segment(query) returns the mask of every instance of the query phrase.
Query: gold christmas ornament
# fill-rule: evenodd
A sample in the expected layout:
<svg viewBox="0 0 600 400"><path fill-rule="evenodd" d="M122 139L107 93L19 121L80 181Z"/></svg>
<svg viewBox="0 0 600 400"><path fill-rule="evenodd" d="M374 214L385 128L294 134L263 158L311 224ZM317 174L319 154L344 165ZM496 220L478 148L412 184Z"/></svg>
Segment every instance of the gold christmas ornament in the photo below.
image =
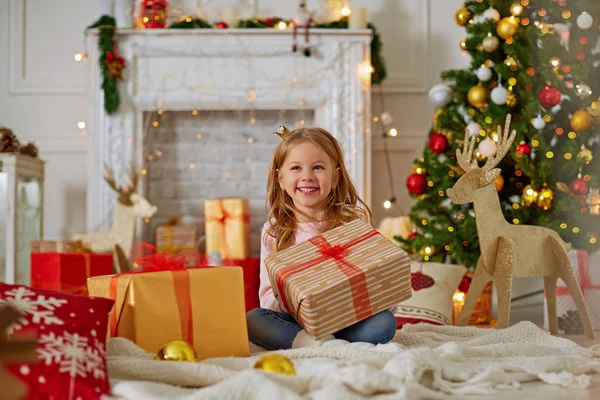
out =
<svg viewBox="0 0 600 400"><path fill-rule="evenodd" d="M505 40L510 38L516 34L518 30L519 24L517 20L514 16L510 16L512 17L507 17L503 18L499 21L497 25L496 32L500 38Z"/></svg>
<svg viewBox="0 0 600 400"><path fill-rule="evenodd" d="M174 361L195 362L197 358L195 350L187 342L180 340L174 340L165 344L161 348L157 353L155 357L156 360Z"/></svg>
<svg viewBox="0 0 600 400"><path fill-rule="evenodd" d="M477 108L483 107L487 103L488 97L488 93L486 89L480 84L472 87L468 92L467 97L470 104Z"/></svg>
<svg viewBox="0 0 600 400"><path fill-rule="evenodd" d="M551 188L544 184L542 188L539 190L538 195L536 199L536 206L541 209L545 211L549 210L552 206L552 203L554 199L554 193Z"/></svg>
<svg viewBox="0 0 600 400"><path fill-rule="evenodd" d="M459 46L461 49L466 51L467 49L466 41L467 39L466 37L462 39L461 40Z"/></svg>
<svg viewBox="0 0 600 400"><path fill-rule="evenodd" d="M535 203L538 196L538 192L531 187L531 185L527 185L523 188L522 199L522 205L527 207Z"/></svg>
<svg viewBox="0 0 600 400"><path fill-rule="evenodd" d="M517 62L512 56L508 56L504 61L505 65L511 69L511 71L515 71L518 67L518 63Z"/></svg>
<svg viewBox="0 0 600 400"><path fill-rule="evenodd" d="M507 100L505 104L510 107L513 108L517 105L518 100L516 95L512 89L512 88L508 90L508 96Z"/></svg>
<svg viewBox="0 0 600 400"><path fill-rule="evenodd" d="M254 366L255 369L259 369L271 373L276 373L288 375L296 375L295 369L292 362L286 357L282 355L278 354L266 354L257 360Z"/></svg>
<svg viewBox="0 0 600 400"><path fill-rule="evenodd" d="M519 3L513 3L510 7L510 11L511 15L516 17L520 15L521 14L523 10L523 6Z"/></svg>
<svg viewBox="0 0 600 400"><path fill-rule="evenodd" d="M574 132L580 132L590 130L594 126L597 121L586 109L580 109L573 113L570 121L570 125Z"/></svg>
<svg viewBox="0 0 600 400"><path fill-rule="evenodd" d="M485 156L478 151L477 150L474 154L474 157L476 161L481 162L485 160L486 158Z"/></svg>
<svg viewBox="0 0 600 400"><path fill-rule="evenodd" d="M502 175L501 174L493 181L494 187L495 185L496 192L500 192L503 189L505 181Z"/></svg>
<svg viewBox="0 0 600 400"><path fill-rule="evenodd" d="M499 39L495 36L489 35L482 40L482 46L485 51L489 53L491 53L497 50L499 46Z"/></svg>
<svg viewBox="0 0 600 400"><path fill-rule="evenodd" d="M456 12L454 17L457 24L458 25L462 27L466 26L468 24L473 21L472 20L473 15L472 13L468 8L463 6L459 9Z"/></svg>
<svg viewBox="0 0 600 400"><path fill-rule="evenodd" d="M578 153L577 155L577 159L580 160L584 160L588 165L593 159L593 154L591 150L587 148L583 147Z"/></svg>
<svg viewBox="0 0 600 400"><path fill-rule="evenodd" d="M423 166L416 164L412 166L412 173L418 174L421 175L425 175L427 171L426 170Z"/></svg>

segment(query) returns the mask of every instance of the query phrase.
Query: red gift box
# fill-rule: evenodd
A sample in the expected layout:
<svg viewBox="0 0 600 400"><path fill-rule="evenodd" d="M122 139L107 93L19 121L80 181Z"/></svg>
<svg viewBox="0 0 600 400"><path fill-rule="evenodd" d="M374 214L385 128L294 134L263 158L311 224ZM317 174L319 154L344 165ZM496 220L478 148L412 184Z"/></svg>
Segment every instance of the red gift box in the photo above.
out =
<svg viewBox="0 0 600 400"><path fill-rule="evenodd" d="M87 279L94 276L109 275L113 273L113 255L109 253L56 253L31 253L31 287L39 289L52 290L75 294L88 295L87 283Z"/></svg>
<svg viewBox="0 0 600 400"><path fill-rule="evenodd" d="M258 294L260 285L260 259L256 258L247 258L242 260L236 259L229 259L223 260L223 266L241 266L243 270L245 292L246 310L247 312L253 309L260 307L260 303Z"/></svg>

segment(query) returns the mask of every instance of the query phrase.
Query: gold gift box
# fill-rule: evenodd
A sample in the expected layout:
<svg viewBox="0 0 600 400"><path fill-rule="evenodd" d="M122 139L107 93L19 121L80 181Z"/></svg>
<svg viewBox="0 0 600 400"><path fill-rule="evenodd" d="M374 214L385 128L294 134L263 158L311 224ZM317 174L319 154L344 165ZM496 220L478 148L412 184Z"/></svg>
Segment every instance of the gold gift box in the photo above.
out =
<svg viewBox="0 0 600 400"><path fill-rule="evenodd" d="M229 198L225 199L213 199L205 201L205 223L206 245L206 252L209 256L213 256L217 255L221 260L228 259L244 259L250 256L250 209L248 200L240 198Z"/></svg>
<svg viewBox="0 0 600 400"><path fill-rule="evenodd" d="M319 339L394 306L411 297L410 272L410 258L408 254L365 223L358 220L349 223L269 256L265 261L266 266L273 289L280 302L297 321L312 335Z"/></svg>
<svg viewBox="0 0 600 400"><path fill-rule="evenodd" d="M81 252L86 246L79 240L62 240L58 241L40 240L36 240L31 242L31 253L45 253L49 252L58 253L68 253Z"/></svg>
<svg viewBox="0 0 600 400"><path fill-rule="evenodd" d="M122 274L88 278L88 287L90 296L112 298L116 303L111 315L111 329L112 335L126 338L134 342L140 347L154 354L165 344L173 340L186 340L193 346L199 359L234 356L239 357L249 356L249 347L246 318L243 273L241 267L221 267L217 268L193 268L182 270Z"/></svg>
<svg viewBox="0 0 600 400"><path fill-rule="evenodd" d="M197 227L186 225L165 225L163 226L159 226L156 231L156 251L159 253L178 254L187 251L193 251L197 250L197 245L199 236Z"/></svg>

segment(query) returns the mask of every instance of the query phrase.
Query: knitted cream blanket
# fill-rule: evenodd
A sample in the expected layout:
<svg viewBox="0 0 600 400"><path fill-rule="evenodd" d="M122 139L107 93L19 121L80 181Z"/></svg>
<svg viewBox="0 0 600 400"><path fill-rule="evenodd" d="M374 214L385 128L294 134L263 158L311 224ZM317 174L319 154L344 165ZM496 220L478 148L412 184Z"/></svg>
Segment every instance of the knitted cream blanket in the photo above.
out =
<svg viewBox="0 0 600 400"><path fill-rule="evenodd" d="M522 322L507 329L500 330L423 324L405 326L389 344L375 346L364 343L349 343L337 340L316 343L311 346L278 352L290 358L296 367L297 375L293 377L266 373L252 368L260 353L247 358L227 358L211 359L196 363L177 363L152 360L152 356L125 339L116 338L109 341L107 360L114 395L133 400L184 399L314 399L318 400L380 398L393 399L416 398L446 398L450 395L486 394L505 389L516 388L523 382L539 380L564 387L587 387L590 383L590 373L600 372L600 346L584 348L567 339L553 337L530 322Z"/></svg>

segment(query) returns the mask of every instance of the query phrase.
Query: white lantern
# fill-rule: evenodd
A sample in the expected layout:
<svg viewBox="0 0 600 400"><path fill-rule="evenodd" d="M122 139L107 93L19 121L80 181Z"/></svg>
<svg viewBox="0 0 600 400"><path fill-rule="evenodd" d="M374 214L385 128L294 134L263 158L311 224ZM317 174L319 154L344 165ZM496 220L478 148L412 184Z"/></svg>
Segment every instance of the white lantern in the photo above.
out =
<svg viewBox="0 0 600 400"><path fill-rule="evenodd" d="M0 280L6 283L30 285L30 246L32 240L41 240L43 232L44 162L38 158L12 153L0 153Z"/></svg>

